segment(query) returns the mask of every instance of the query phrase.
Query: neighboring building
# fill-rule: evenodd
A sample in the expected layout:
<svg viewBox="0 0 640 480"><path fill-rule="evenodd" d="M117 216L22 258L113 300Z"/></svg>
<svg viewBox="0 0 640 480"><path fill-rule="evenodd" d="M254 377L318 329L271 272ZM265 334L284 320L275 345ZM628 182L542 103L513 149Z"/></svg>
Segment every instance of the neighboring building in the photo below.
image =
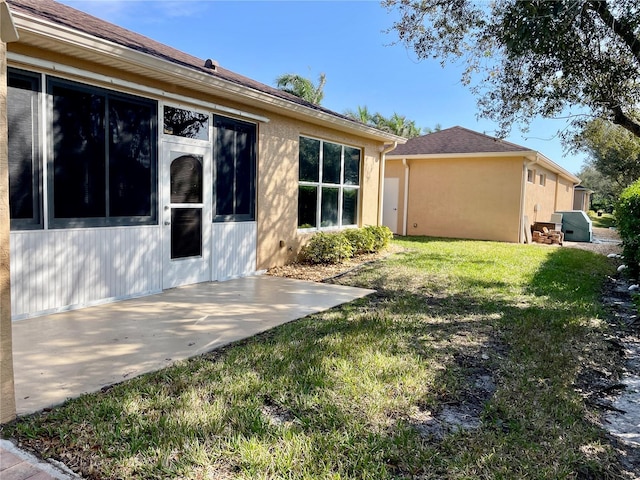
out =
<svg viewBox="0 0 640 480"><path fill-rule="evenodd" d="M570 210L573 205L574 187L580 180L538 152L457 126L408 140L386 156L383 222L396 234L518 242L525 242L526 232L535 221L549 222L553 213L559 210Z"/></svg>
<svg viewBox="0 0 640 480"><path fill-rule="evenodd" d="M148 294L181 285L248 275L294 260L309 234L317 230L380 224L383 211L380 196L385 152L404 140L225 69L210 60L199 59L51 0L8 0L20 40L7 45L12 312L15 319Z"/></svg>
<svg viewBox="0 0 640 480"><path fill-rule="evenodd" d="M574 193L573 210L581 210L587 212L590 210L591 202L591 195L595 192L581 185L577 185L574 189Z"/></svg>

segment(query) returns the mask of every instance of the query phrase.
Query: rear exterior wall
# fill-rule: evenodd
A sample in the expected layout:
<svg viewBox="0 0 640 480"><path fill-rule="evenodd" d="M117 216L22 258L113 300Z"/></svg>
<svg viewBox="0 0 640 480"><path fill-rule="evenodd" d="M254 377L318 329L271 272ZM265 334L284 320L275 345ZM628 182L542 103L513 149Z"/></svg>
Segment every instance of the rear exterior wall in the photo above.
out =
<svg viewBox="0 0 640 480"><path fill-rule="evenodd" d="M552 213L562 210L570 210L573 206L573 183L564 177L549 170L537 164L526 167L534 172L532 182L528 180L532 177L527 177L525 188L525 208L524 213L528 218L530 224L537 222L550 222Z"/></svg>
<svg viewBox="0 0 640 480"><path fill-rule="evenodd" d="M378 196L380 176L379 143L349 135L337 131L303 123L275 115L270 115L270 122L260 126L259 143L258 187L257 209L258 213L258 249L257 256L258 270L285 264L294 261L301 248L313 234L298 232L298 212L299 136L312 137L362 149L362 158L360 168L360 190L358 210L358 226L378 225L379 207Z"/></svg>
<svg viewBox="0 0 640 480"><path fill-rule="evenodd" d="M410 170L407 231L408 235L422 235L439 237L518 242L520 227L519 217L521 196L522 158L462 158L425 159L408 160Z"/></svg>

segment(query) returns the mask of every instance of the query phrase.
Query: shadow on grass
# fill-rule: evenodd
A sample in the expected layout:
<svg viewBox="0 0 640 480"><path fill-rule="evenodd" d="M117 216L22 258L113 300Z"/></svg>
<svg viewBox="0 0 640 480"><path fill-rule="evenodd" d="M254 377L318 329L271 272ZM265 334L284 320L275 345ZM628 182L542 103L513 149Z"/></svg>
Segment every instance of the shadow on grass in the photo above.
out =
<svg viewBox="0 0 640 480"><path fill-rule="evenodd" d="M584 409L572 388L587 338L594 332L589 320L598 314L597 297L608 263L587 252L566 249L530 250L523 246L435 239L409 238L401 243L412 249L334 281L340 283L377 289L376 294L280 327L170 368L132 380L101 393L85 396L46 413L23 418L3 432L29 442L62 460L77 464L89 478L128 476L132 478L197 477L204 471L238 477L304 477L306 471L315 477L374 478L515 478L523 473L538 478L573 477L580 471L601 479L608 466L606 452L589 458L581 447L599 442L601 434L586 421ZM455 427L437 431L421 428L455 405L474 406L466 411L484 420L471 430ZM476 384L479 377L491 377L493 398ZM495 251L490 256L477 254L479 250ZM515 277L509 268L524 269Z"/></svg>

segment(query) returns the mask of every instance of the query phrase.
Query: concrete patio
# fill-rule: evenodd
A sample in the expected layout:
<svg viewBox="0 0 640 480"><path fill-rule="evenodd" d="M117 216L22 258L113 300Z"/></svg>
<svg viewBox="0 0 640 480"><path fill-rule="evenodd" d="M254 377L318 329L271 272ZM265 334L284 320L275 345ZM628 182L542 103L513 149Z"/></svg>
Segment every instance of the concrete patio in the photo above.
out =
<svg viewBox="0 0 640 480"><path fill-rule="evenodd" d="M155 295L46 316L16 321L13 325L13 338L16 402L18 415L28 414L63 402L67 399L167 366L176 361L194 356L272 328L281 324L316 313L370 294L370 290L266 276L254 276L222 282L205 283L172 289Z"/></svg>

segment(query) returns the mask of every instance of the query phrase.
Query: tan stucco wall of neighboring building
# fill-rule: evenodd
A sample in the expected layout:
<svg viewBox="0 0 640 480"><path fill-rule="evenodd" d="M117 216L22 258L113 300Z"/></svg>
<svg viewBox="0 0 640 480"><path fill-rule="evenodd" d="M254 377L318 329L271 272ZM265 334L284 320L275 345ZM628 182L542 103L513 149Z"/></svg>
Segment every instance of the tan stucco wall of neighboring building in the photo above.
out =
<svg viewBox="0 0 640 480"><path fill-rule="evenodd" d="M526 181L525 192L525 208L524 213L528 218L530 224L537 222L549 222L553 213L560 210L568 210L572 209L573 203L573 183L566 178L547 169L538 164L527 167L535 172L534 182ZM540 177L542 174L545 178L544 185L541 184Z"/></svg>
<svg viewBox="0 0 640 480"><path fill-rule="evenodd" d="M571 210L573 207L573 196L575 184L570 180L566 178L561 176L559 179L557 186L557 194L556 211Z"/></svg>
<svg viewBox="0 0 640 480"><path fill-rule="evenodd" d="M453 158L414 160L408 160L410 171L407 231L407 235L420 235L515 242L519 241L519 221L522 169L522 158L486 158Z"/></svg>

